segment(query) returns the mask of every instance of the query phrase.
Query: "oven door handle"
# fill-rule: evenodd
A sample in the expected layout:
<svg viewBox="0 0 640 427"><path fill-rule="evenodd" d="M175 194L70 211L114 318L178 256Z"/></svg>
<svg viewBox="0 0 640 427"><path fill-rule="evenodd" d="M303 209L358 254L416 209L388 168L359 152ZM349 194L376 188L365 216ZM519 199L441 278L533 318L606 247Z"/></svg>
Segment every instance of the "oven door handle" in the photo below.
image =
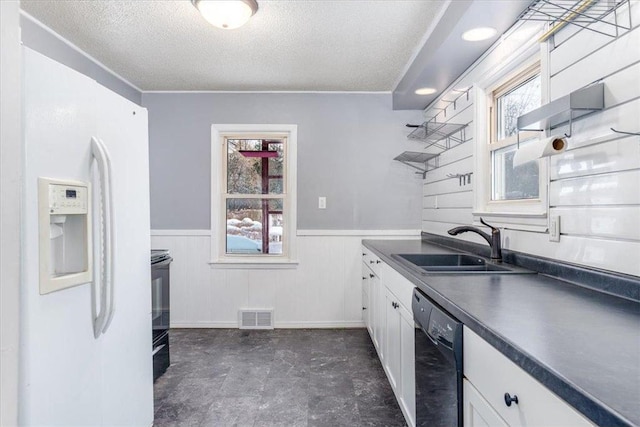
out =
<svg viewBox="0 0 640 427"><path fill-rule="evenodd" d="M155 347L152 352L152 356L154 356L166 346L166 344L162 344L162 345Z"/></svg>

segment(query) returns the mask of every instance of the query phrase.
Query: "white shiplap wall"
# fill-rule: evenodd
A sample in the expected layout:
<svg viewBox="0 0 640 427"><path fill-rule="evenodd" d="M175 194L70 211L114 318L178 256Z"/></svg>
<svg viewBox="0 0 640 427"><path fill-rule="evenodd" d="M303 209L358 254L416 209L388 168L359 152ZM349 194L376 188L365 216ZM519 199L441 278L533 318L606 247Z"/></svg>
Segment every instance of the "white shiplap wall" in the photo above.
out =
<svg viewBox="0 0 640 427"><path fill-rule="evenodd" d="M503 233L506 248L583 265L640 276L640 137L615 134L609 128L640 133L640 6L640 2L631 2L630 10L626 4L617 10L618 22L628 23L631 15L632 31L623 31L617 39L569 25L557 35L549 53L550 99L554 100L598 80L605 82L605 110L576 121L567 151L543 161L549 161L549 213L561 217L561 242L550 242L547 234L506 229ZM473 139L440 155L440 167L426 174L423 189L423 231L445 235L448 228L472 222L474 184L479 177L474 174L471 185L459 186L458 179L448 179L446 174L465 173L474 171ZM509 57L509 50L516 50L517 42L505 38L501 44L471 67L452 87L471 86L489 69ZM442 99L424 112L427 117L437 116L437 120L471 124L466 135L473 135L473 98L468 101L464 97L456 103L456 108L449 104L445 114L440 110L448 104ZM485 242L473 234L467 233L459 237L470 241Z"/></svg>
<svg viewBox="0 0 640 427"><path fill-rule="evenodd" d="M206 230L153 230L151 243L153 248L165 248L170 250L174 261L171 265L171 327L238 327L238 310L272 308L274 313L275 326L280 328L363 327L361 292L361 264L360 247L363 238L379 239L392 238L419 238L419 230L393 231L322 231L302 232L297 238L299 265L293 269L230 269L210 268L211 252L210 232Z"/></svg>

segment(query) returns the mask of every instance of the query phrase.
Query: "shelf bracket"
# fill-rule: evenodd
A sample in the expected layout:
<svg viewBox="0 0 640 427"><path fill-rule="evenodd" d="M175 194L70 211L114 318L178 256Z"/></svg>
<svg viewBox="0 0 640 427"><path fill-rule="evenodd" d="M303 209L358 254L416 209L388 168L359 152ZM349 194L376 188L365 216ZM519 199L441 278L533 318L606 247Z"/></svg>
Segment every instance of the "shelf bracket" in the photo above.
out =
<svg viewBox="0 0 640 427"><path fill-rule="evenodd" d="M416 166L408 162L402 161L399 162L405 165L418 170L420 172L416 172L416 174L422 174L423 179L425 178L427 171L427 170Z"/></svg>
<svg viewBox="0 0 640 427"><path fill-rule="evenodd" d="M640 132L629 132L617 130L613 128L609 128L615 133L628 135L635 136L640 136Z"/></svg>

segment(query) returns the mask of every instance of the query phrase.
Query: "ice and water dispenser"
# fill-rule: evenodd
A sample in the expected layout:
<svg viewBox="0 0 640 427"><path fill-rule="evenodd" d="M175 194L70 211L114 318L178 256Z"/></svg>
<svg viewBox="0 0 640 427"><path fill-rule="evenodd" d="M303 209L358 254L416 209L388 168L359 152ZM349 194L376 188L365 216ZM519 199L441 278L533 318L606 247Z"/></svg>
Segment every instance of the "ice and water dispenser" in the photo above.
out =
<svg viewBox="0 0 640 427"><path fill-rule="evenodd" d="M39 178L39 219L40 295L82 284L92 282L92 255L93 247L91 239L91 209L90 184L85 182L56 180L47 178Z"/></svg>

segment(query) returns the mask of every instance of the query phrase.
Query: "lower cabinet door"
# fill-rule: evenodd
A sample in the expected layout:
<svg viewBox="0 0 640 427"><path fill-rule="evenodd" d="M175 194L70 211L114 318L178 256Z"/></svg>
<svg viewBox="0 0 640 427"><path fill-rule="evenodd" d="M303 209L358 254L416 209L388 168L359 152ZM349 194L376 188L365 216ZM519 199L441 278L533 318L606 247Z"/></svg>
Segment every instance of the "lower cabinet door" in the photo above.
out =
<svg viewBox="0 0 640 427"><path fill-rule="evenodd" d="M415 325L412 317L405 311L401 310L400 334L401 338L401 349L400 362L401 376L400 380L401 392L401 405L409 426L415 426L416 411L415 404Z"/></svg>
<svg viewBox="0 0 640 427"><path fill-rule="evenodd" d="M376 275L372 280L373 286L375 289L375 302L374 343L377 343L378 353L381 362L384 363L386 356L386 351L387 347L386 342L386 335L385 333L387 312L385 303L386 301L385 294L386 288Z"/></svg>
<svg viewBox="0 0 640 427"><path fill-rule="evenodd" d="M486 401L466 378L463 381L463 427L509 427L507 423L500 417L490 404Z"/></svg>
<svg viewBox="0 0 640 427"><path fill-rule="evenodd" d="M365 326L371 335L370 319L369 315L371 311L369 305L369 291L368 287L369 283L365 281L363 282L362 297L362 319Z"/></svg>
<svg viewBox="0 0 640 427"><path fill-rule="evenodd" d="M398 391L401 390L399 381L401 373L400 368L401 346L401 317L399 311L399 307L395 297L387 290L385 293L385 309L386 313L385 326L385 365L387 369L389 380L393 389Z"/></svg>

